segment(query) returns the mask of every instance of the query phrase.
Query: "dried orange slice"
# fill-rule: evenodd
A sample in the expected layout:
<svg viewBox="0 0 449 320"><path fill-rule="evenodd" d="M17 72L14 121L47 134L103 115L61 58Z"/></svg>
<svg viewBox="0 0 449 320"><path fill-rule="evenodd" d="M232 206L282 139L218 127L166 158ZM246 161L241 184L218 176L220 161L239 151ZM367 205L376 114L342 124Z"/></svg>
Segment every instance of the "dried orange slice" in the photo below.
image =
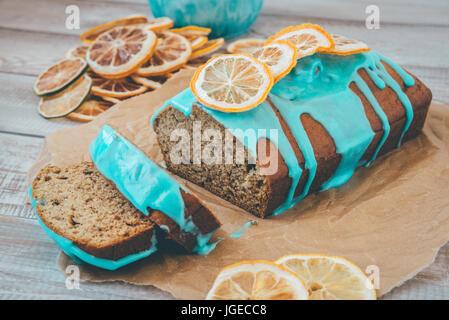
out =
<svg viewBox="0 0 449 320"><path fill-rule="evenodd" d="M111 102L112 104L116 104L124 100L126 100L126 98L122 100L117 98L105 96L100 98L108 102Z"/></svg>
<svg viewBox="0 0 449 320"><path fill-rule="evenodd" d="M285 267L293 272L303 279L311 295L311 300L341 300L345 299L354 300L376 300L376 292L372 282L359 268L351 262L343 258L323 255L319 254L294 254L282 257L275 262Z"/></svg>
<svg viewBox="0 0 449 320"><path fill-rule="evenodd" d="M56 63L50 67L39 76L34 85L34 91L36 95L42 96L46 95L53 94L65 88L84 72L87 68L87 64L85 60L80 58L75 58L73 59L65 59Z"/></svg>
<svg viewBox="0 0 449 320"><path fill-rule="evenodd" d="M246 54L233 54L231 55L222 55L211 59L196 71L190 85L193 94L195 95L199 102L211 108L225 112L241 112L255 107L265 100L274 82L273 77L267 65Z"/></svg>
<svg viewBox="0 0 449 320"><path fill-rule="evenodd" d="M320 52L332 50L334 46L334 42L332 38L324 29L317 25L307 23L300 25L287 27L268 39L267 44L276 40L285 40L290 42L296 46L298 50L298 58L314 54L316 52Z"/></svg>
<svg viewBox="0 0 449 320"><path fill-rule="evenodd" d="M131 74L141 66L144 62L150 58L153 53L157 43L157 37L153 32L141 27L130 26L124 27L116 27L102 34L91 44L86 57L90 68L96 73L106 78L114 79L121 78Z"/></svg>
<svg viewBox="0 0 449 320"><path fill-rule="evenodd" d="M190 56L191 52L191 47L189 41L182 36L171 32L166 31L164 32L158 33L158 42L154 54L137 70L137 74L141 76L155 76L162 75L175 70L179 69L182 65L186 63Z"/></svg>
<svg viewBox="0 0 449 320"><path fill-rule="evenodd" d="M110 108L114 103L106 101L99 97L95 96L90 96L79 108L67 115L68 118L79 121L86 122L92 121L94 119L100 114L104 112Z"/></svg>
<svg viewBox="0 0 449 320"><path fill-rule="evenodd" d="M88 30L82 33L80 36L81 41L87 43L91 43L101 34L116 27L121 26L126 26L147 23L148 19L144 16L140 15L135 15L127 17L111 21L107 23L99 25Z"/></svg>
<svg viewBox="0 0 449 320"><path fill-rule="evenodd" d="M308 300L309 294L302 280L292 272L270 261L258 260L252 261L245 261L231 265L221 270L206 298L208 300Z"/></svg>
<svg viewBox="0 0 449 320"><path fill-rule="evenodd" d="M241 39L233 42L228 46L226 50L230 53L246 53L250 54L264 46L266 40L262 39L248 38L246 39Z"/></svg>
<svg viewBox="0 0 449 320"><path fill-rule="evenodd" d="M337 34L332 34L331 36L333 39L335 44L334 48L325 53L341 55L347 55L359 53L369 51L370 49L368 45L360 41L348 38L344 36Z"/></svg>
<svg viewBox="0 0 449 320"><path fill-rule="evenodd" d="M92 93L98 96L103 97L107 97L124 98L137 95L143 93L149 89L145 86L140 84L133 81L131 77L127 77L118 79L106 79L90 71L89 74L92 79L93 84L92 89Z"/></svg>
<svg viewBox="0 0 449 320"><path fill-rule="evenodd" d="M173 20L167 17L159 17L161 18L157 18L150 20L146 23L144 25L148 30L155 31L159 31L167 29L172 27L174 24Z"/></svg>
<svg viewBox="0 0 449 320"><path fill-rule="evenodd" d="M192 51L193 50L195 50L207 42L208 40L207 36L211 31L211 29L209 28L200 27L196 26L187 26L182 28L172 29L170 31L181 35L187 39L191 44Z"/></svg>
<svg viewBox="0 0 449 320"><path fill-rule="evenodd" d="M193 60L204 56L214 52L218 50L224 43L224 38L218 38L216 39L210 40L205 43L192 52L191 57L190 55L190 60Z"/></svg>
<svg viewBox="0 0 449 320"><path fill-rule="evenodd" d="M184 36L188 35L207 36L211 33L212 29L205 27L201 27L193 25L189 25L191 26L184 26L186 27L172 29L170 30L171 32L180 34Z"/></svg>
<svg viewBox="0 0 449 320"><path fill-rule="evenodd" d="M143 85L151 89L157 89L161 87L171 76L171 74L167 74L165 75L150 77L145 77L136 75L132 75L131 77L135 82Z"/></svg>
<svg viewBox="0 0 449 320"><path fill-rule="evenodd" d="M42 97L38 107L38 111L40 115L46 118L56 118L65 116L79 108L89 95L92 85L92 80L89 76L85 75L77 80L63 91L53 95Z"/></svg>
<svg viewBox="0 0 449 320"><path fill-rule="evenodd" d="M263 63L267 64L274 78L275 83L276 82L290 72L297 62L297 51L296 46L289 42L282 40L278 40L272 42L261 48L254 51L251 55L253 56Z"/></svg>
<svg viewBox="0 0 449 320"><path fill-rule="evenodd" d="M65 58L69 59L78 58L86 59L86 54L89 47L89 45L82 44L74 47L68 50L65 54Z"/></svg>

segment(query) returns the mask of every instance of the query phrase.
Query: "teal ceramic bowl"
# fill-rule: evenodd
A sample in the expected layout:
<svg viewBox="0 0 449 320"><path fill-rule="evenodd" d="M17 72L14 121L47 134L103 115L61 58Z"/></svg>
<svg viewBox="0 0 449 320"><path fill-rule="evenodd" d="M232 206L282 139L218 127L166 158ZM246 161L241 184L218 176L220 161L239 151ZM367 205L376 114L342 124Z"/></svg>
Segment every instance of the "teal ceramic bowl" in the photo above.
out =
<svg viewBox="0 0 449 320"><path fill-rule="evenodd" d="M195 25L212 28L212 32L210 38L224 37L229 38L237 37L247 31L251 24L255 21L259 14L263 4L263 0L148 0L152 12L155 17L160 17L167 16L174 20L175 27L181 27L189 25Z"/></svg>

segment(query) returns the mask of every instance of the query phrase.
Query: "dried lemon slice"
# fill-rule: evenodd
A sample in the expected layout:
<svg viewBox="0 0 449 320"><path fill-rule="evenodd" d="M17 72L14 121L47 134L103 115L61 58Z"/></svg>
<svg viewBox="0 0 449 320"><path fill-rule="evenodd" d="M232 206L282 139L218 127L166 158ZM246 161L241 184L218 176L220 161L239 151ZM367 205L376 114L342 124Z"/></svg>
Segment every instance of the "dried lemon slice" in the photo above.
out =
<svg viewBox="0 0 449 320"><path fill-rule="evenodd" d="M135 15L127 17L111 21L107 23L99 25L88 30L82 33L80 36L81 41L87 43L91 43L101 34L116 27L121 26L126 26L140 24L149 22L145 16L141 15Z"/></svg>
<svg viewBox="0 0 449 320"><path fill-rule="evenodd" d="M116 27L100 35L91 45L86 56L89 66L94 72L104 77L113 79L122 78L133 73L152 55L157 43L157 39L155 33L144 28L135 26L127 26L125 27Z"/></svg>
<svg viewBox="0 0 449 320"><path fill-rule="evenodd" d="M245 261L231 265L223 269L218 275L213 285L206 298L208 300L307 300L309 294L302 280L293 273L286 269L269 261L257 260L253 261Z"/></svg>
<svg viewBox="0 0 449 320"><path fill-rule="evenodd" d="M92 80L89 76L85 75L77 80L63 91L57 94L41 98L38 108L39 114L46 118L56 118L65 116L79 108L89 95L92 85Z"/></svg>
<svg viewBox="0 0 449 320"><path fill-rule="evenodd" d="M191 47L189 41L182 36L171 32L166 31L164 32L158 33L158 42L154 54L138 69L136 73L141 76L153 76L162 75L175 70L179 69L182 65L186 63L190 56L191 52Z"/></svg>
<svg viewBox="0 0 449 320"><path fill-rule="evenodd" d="M235 54L231 55L222 55L211 59L196 71L190 85L192 92L201 103L211 108L226 112L241 112L255 107L265 100L273 84L273 77L266 64L259 61L250 55L242 54Z"/></svg>
<svg viewBox="0 0 449 320"><path fill-rule="evenodd" d="M89 45L82 44L74 47L68 50L65 54L65 58L69 59L78 58L86 59L86 54L89 47Z"/></svg>
<svg viewBox="0 0 449 320"><path fill-rule="evenodd" d="M103 97L114 97L119 99L137 95L143 93L149 89L141 84L134 82L131 77L127 77L118 79L106 79L92 72L87 72L92 79L93 83L92 89L92 93L98 96Z"/></svg>
<svg viewBox="0 0 449 320"><path fill-rule="evenodd" d="M136 75L132 75L131 77L135 82L143 85L151 89L157 89L161 87L171 76L171 74L165 74L165 75L150 77L145 77Z"/></svg>
<svg viewBox="0 0 449 320"><path fill-rule="evenodd" d="M274 80L276 82L290 72L292 68L296 65L297 61L297 50L295 46L289 42L282 40L277 40L255 51L251 55L253 56L263 63L267 64L272 74L273 74Z"/></svg>
<svg viewBox="0 0 449 320"><path fill-rule="evenodd" d="M330 51L334 46L334 42L332 38L324 29L317 25L307 23L300 25L287 27L268 39L267 44L276 40L285 40L290 42L296 46L298 51L298 59L302 57L314 54L316 52Z"/></svg>
<svg viewBox="0 0 449 320"><path fill-rule="evenodd" d="M46 95L53 94L65 88L84 72L87 68L87 64L85 60L80 58L75 58L73 59L65 59L55 64L50 67L39 76L34 85L34 91L36 95L42 96Z"/></svg>
<svg viewBox="0 0 449 320"><path fill-rule="evenodd" d="M311 300L331 300L335 299L340 300L346 299L353 300L376 300L376 291L370 279L355 265L349 261L343 258L316 254L294 254L282 257L275 262L285 267L295 273L303 279L311 295Z"/></svg>
<svg viewBox="0 0 449 320"><path fill-rule="evenodd" d="M359 53L369 51L370 49L368 45L360 41L348 38L344 36L337 34L332 34L331 36L333 39L335 44L334 48L325 53L341 55L347 55Z"/></svg>
<svg viewBox="0 0 449 320"><path fill-rule="evenodd" d="M79 121L86 122L92 121L94 119L100 114L104 112L110 108L114 103L106 101L99 97L95 96L90 96L79 108L67 115L68 118Z"/></svg>
<svg viewBox="0 0 449 320"><path fill-rule="evenodd" d="M190 55L190 60L193 60L204 56L214 52L218 50L224 43L224 38L218 38L216 39L210 40L205 43L192 52L191 57Z"/></svg>
<svg viewBox="0 0 449 320"><path fill-rule="evenodd" d="M246 38L248 39L241 39L233 42L228 46L226 50L230 53L246 53L250 54L264 46L266 40L262 39Z"/></svg>

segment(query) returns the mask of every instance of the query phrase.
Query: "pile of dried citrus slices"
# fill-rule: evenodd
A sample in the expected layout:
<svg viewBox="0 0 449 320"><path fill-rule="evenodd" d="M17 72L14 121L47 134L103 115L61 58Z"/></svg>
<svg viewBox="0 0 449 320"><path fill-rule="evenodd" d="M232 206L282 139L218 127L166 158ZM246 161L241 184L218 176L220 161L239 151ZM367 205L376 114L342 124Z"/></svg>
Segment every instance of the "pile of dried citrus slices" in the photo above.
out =
<svg viewBox="0 0 449 320"><path fill-rule="evenodd" d="M362 42L350 39L340 35L331 35L318 25L306 23L301 25L288 27L275 34L267 39L240 39L230 44L227 48L228 54L215 57L199 67L191 81L191 89L198 101L210 108L224 112L241 112L249 110L257 106L263 102L274 84L289 73L295 66L299 59L318 53L342 55L347 55L370 51L369 47Z"/></svg>
<svg viewBox="0 0 449 320"><path fill-rule="evenodd" d="M219 49L225 43L223 38L210 40L207 38L212 29L195 26L190 26L174 29L172 20L166 17L150 20L146 17L138 15L112 21L95 27L81 34L80 38L83 43L68 50L64 59L49 68L39 76L34 86L35 93L41 97L38 110L41 115L46 118L66 117L81 121L90 121L113 105L130 97L160 88L173 74L182 68L194 67L205 62L204 58Z"/></svg>
<svg viewBox="0 0 449 320"><path fill-rule="evenodd" d="M319 254L294 254L282 257L273 262L264 260L243 261L226 267L219 273L206 298L210 300L376 300L376 290L371 279L362 272L359 267L344 258Z"/></svg>

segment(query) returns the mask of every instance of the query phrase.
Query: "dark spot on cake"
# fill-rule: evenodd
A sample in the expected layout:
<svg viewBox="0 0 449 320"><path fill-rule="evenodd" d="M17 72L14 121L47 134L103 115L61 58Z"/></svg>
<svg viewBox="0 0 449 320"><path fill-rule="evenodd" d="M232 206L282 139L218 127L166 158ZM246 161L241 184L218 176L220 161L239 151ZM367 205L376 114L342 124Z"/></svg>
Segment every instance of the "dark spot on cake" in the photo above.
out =
<svg viewBox="0 0 449 320"><path fill-rule="evenodd" d="M67 177L58 177L59 180L66 180L69 178Z"/></svg>
<svg viewBox="0 0 449 320"><path fill-rule="evenodd" d="M51 180L51 177L49 176L45 176L44 178L44 182L45 180L46 182Z"/></svg>
<svg viewBox="0 0 449 320"><path fill-rule="evenodd" d="M57 206L60 205L60 202L56 200L53 200L52 202L52 206L53 205Z"/></svg>
<svg viewBox="0 0 449 320"><path fill-rule="evenodd" d="M256 168L256 164L247 164L247 173L248 173L255 169Z"/></svg>
<svg viewBox="0 0 449 320"><path fill-rule="evenodd" d="M86 175L90 175L94 172L92 171L85 170L84 172L83 170L83 174Z"/></svg>

